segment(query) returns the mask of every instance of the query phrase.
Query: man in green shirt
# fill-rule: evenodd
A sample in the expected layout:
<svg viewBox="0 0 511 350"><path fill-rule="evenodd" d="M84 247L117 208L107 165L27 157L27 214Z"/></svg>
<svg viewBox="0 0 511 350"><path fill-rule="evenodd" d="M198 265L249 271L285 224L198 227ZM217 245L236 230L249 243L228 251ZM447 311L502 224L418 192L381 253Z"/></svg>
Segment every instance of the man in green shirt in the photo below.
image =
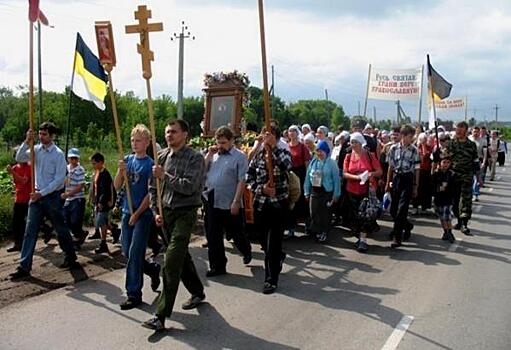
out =
<svg viewBox="0 0 511 350"><path fill-rule="evenodd" d="M470 230L468 227L468 222L471 218L472 212L472 187L475 174L477 177L477 181L482 182L480 178L480 164L476 144L467 138L468 128L468 124L463 121L456 124L456 134L454 138L450 140L447 146L447 150L451 157L452 161L452 168L457 175L456 180L455 193L453 201L453 211L458 221L454 229L459 229L466 235L471 235Z"/></svg>

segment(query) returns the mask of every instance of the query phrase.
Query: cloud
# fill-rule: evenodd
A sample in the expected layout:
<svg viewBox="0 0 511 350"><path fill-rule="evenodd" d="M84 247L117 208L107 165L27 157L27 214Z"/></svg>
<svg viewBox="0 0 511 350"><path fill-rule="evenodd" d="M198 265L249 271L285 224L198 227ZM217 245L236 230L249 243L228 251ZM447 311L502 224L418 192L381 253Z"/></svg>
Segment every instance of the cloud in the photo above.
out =
<svg viewBox="0 0 511 350"><path fill-rule="evenodd" d="M497 0L490 6L484 1L468 0L462 3L452 0L421 2L400 0L394 1L328 1L283 0L266 2L266 20L268 63L275 66L276 93L288 102L304 98L322 98L327 88L331 99L343 105L348 113L357 114L359 100L363 106L368 64L383 68L414 68L425 63L426 54L430 53L434 67L454 85L452 95L469 95L469 106L490 112L495 102L502 106L501 115L511 117L511 104L507 97L511 68L511 3ZM261 85L261 72L257 2L240 1L156 0L146 2L153 13L153 21L163 22L165 32L150 34L151 46L156 55L153 64L153 95L177 95L178 43L169 40L173 32L179 32L181 20L185 20L196 40L185 42L185 95L201 95L203 86L203 74L207 72L237 70L247 73L254 85ZM55 29L44 28L43 36L44 86L49 89L62 91L65 85L69 85L76 32L80 32L88 45L95 51L94 20L110 20L113 24L118 63L113 73L115 87L122 91L131 90L142 97L146 94L141 72L140 56L135 52L139 36L124 34L124 25L136 23L133 14L139 1L126 0L121 3L104 0L81 1L45 0L42 7ZM4 37L0 44L0 84L11 86L26 83L28 60L26 6L15 0L5 0L0 6L0 24L18 34ZM369 101L369 111L375 105L380 116L395 115L395 105L390 102ZM417 103L402 103L408 114L416 116L418 108Z"/></svg>

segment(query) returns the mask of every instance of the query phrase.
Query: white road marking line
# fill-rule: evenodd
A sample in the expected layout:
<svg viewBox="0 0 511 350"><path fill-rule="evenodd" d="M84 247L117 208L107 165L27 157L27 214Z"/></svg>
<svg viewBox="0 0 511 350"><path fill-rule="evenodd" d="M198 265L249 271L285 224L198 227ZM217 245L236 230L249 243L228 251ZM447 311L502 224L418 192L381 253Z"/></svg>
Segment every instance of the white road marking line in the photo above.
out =
<svg viewBox="0 0 511 350"><path fill-rule="evenodd" d="M460 245L463 240L458 238L455 243L451 244L451 245L448 250L451 252L455 252Z"/></svg>
<svg viewBox="0 0 511 350"><path fill-rule="evenodd" d="M502 177L501 176L497 176L497 181L500 181Z"/></svg>
<svg viewBox="0 0 511 350"><path fill-rule="evenodd" d="M482 207L481 205L475 205L473 209L473 212L478 213L481 211Z"/></svg>
<svg viewBox="0 0 511 350"><path fill-rule="evenodd" d="M413 316L406 315L402 317L402 318L382 348L382 350L395 350L404 336L414 319Z"/></svg>
<svg viewBox="0 0 511 350"><path fill-rule="evenodd" d="M488 192L493 192L494 188L490 188L489 187Z"/></svg>

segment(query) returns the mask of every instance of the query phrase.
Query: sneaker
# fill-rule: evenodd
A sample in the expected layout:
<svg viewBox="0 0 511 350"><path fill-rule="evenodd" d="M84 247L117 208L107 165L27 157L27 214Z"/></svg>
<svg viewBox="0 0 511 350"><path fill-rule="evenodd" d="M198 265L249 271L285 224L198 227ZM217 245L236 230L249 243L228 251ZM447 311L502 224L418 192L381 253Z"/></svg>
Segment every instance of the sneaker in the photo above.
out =
<svg viewBox="0 0 511 350"><path fill-rule="evenodd" d="M160 317L157 316L154 316L154 317L146 321L141 324L142 327L150 329L156 331L154 332L159 332L165 329L164 320L163 318L163 322Z"/></svg>
<svg viewBox="0 0 511 350"><path fill-rule="evenodd" d="M461 232L465 235L469 236L473 236L473 235L468 227L466 223L463 223L461 227Z"/></svg>
<svg viewBox="0 0 511 350"><path fill-rule="evenodd" d="M411 231L413 230L414 226L413 224L409 223L408 224L404 231L403 236L403 240L406 241L410 239L411 235Z"/></svg>
<svg viewBox="0 0 511 350"><path fill-rule="evenodd" d="M391 248L397 248L402 246L402 243L400 241L394 240L391 244Z"/></svg>
<svg viewBox="0 0 511 350"><path fill-rule="evenodd" d="M447 235L447 240L452 244L456 241L455 237L452 232L448 232Z"/></svg>
<svg viewBox="0 0 511 350"><path fill-rule="evenodd" d="M479 202L479 197L480 196L476 195L474 200L475 202Z"/></svg>
<svg viewBox="0 0 511 350"><path fill-rule="evenodd" d="M250 264L250 263L252 259L252 255L250 254L246 255L243 258L243 264L246 265Z"/></svg>
<svg viewBox="0 0 511 350"><path fill-rule="evenodd" d="M367 242L363 241L360 241L358 246L357 247L357 251L361 253L366 253L368 250L368 246Z"/></svg>
<svg viewBox="0 0 511 350"><path fill-rule="evenodd" d="M95 251L96 254L109 253L108 245L107 245L106 241L102 241L98 247Z"/></svg>
<svg viewBox="0 0 511 350"><path fill-rule="evenodd" d="M120 309L123 310L129 310L134 308L138 306L142 303L142 299L140 298L130 298L130 297L120 304Z"/></svg>
<svg viewBox="0 0 511 350"><path fill-rule="evenodd" d="M263 286L263 294L270 294L274 293L277 288L277 286L269 282L265 282Z"/></svg>
<svg viewBox="0 0 511 350"><path fill-rule="evenodd" d="M190 297L186 302L182 304L182 309L184 310L188 310L196 308L201 304L204 302L206 296L203 292L201 295L195 296Z"/></svg>
<svg viewBox="0 0 511 350"><path fill-rule="evenodd" d="M327 238L327 234L324 232L320 233L322 234L316 235L317 239L317 240L319 243L323 243L326 242Z"/></svg>
<svg viewBox="0 0 511 350"><path fill-rule="evenodd" d="M227 274L225 267L224 269L211 269L207 270L206 275L206 277L213 277Z"/></svg>
<svg viewBox="0 0 511 350"><path fill-rule="evenodd" d="M17 267L16 271L10 274L9 276L11 280L15 280L23 278L28 277L30 276L30 272L23 269L24 268L18 267Z"/></svg>
<svg viewBox="0 0 511 350"><path fill-rule="evenodd" d="M94 234L88 237L89 240L98 239L102 238L101 237L99 229L95 229L95 230Z"/></svg>
<svg viewBox="0 0 511 350"><path fill-rule="evenodd" d="M81 267L81 265L75 260L69 261L71 260L65 259L64 261L59 267L63 269L77 269Z"/></svg>
<svg viewBox="0 0 511 350"><path fill-rule="evenodd" d="M17 245L14 245L10 247L5 250L8 252L8 253L21 251L21 247Z"/></svg>
<svg viewBox="0 0 511 350"><path fill-rule="evenodd" d="M285 230L284 235L284 239L287 239L292 238L296 235L294 235L294 230L290 229L291 230Z"/></svg>
<svg viewBox="0 0 511 350"><path fill-rule="evenodd" d="M112 243L115 244L119 243L119 239L121 234L121 230L119 228L115 227L114 226L111 230L112 238Z"/></svg>
<svg viewBox="0 0 511 350"><path fill-rule="evenodd" d="M160 284L160 275L161 267L159 264L155 263L154 262L155 268L155 270L151 276L151 289L154 291L152 292L157 292Z"/></svg>

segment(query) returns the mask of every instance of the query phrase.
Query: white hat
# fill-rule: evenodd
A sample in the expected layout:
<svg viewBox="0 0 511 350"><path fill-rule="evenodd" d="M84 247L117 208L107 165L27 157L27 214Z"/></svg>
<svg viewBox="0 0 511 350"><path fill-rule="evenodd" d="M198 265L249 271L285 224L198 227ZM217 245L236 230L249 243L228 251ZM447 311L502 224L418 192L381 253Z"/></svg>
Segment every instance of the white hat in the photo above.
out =
<svg viewBox="0 0 511 350"><path fill-rule="evenodd" d="M350 135L350 142L353 141L355 141L361 144L363 148L365 145L366 147L366 141L363 135L359 132L355 132Z"/></svg>
<svg viewBox="0 0 511 350"><path fill-rule="evenodd" d="M309 129L310 130L311 130L311 126L308 124L303 124L302 126L302 130L305 128Z"/></svg>
<svg viewBox="0 0 511 350"><path fill-rule="evenodd" d="M306 141L310 141L314 142L315 140L314 134L313 136L311 133L308 133L308 134L304 136L304 142Z"/></svg>

